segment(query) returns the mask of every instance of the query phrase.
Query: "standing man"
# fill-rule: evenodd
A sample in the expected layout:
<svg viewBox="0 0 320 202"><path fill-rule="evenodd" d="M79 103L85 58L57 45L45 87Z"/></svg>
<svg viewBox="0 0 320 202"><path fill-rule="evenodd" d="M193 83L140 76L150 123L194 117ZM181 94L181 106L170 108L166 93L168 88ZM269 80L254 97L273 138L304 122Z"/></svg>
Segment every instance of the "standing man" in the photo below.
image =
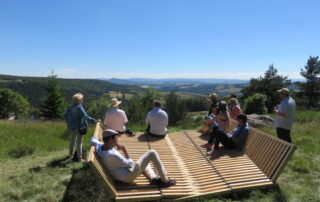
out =
<svg viewBox="0 0 320 202"><path fill-rule="evenodd" d="M156 100L155 102L154 100L154 107L152 110L148 112L146 120L147 130L148 133L152 136L161 137L165 137L166 133L167 133L168 117L167 113L161 109L161 102Z"/></svg>
<svg viewBox="0 0 320 202"><path fill-rule="evenodd" d="M104 122L106 126L106 129L110 129L116 131L120 134L127 134L131 136L132 136L136 135L129 129L126 129L125 125L128 121L127 117L124 111L118 108L121 103L121 101L118 101L117 98L112 98L111 103L111 105L112 109L106 112Z"/></svg>
<svg viewBox="0 0 320 202"><path fill-rule="evenodd" d="M280 90L278 90L281 101L279 106L275 108L274 113L276 113L275 122L276 131L279 138L286 141L291 143L290 131L292 127L294 119L296 107L295 101L289 96L290 92L288 88L283 88Z"/></svg>

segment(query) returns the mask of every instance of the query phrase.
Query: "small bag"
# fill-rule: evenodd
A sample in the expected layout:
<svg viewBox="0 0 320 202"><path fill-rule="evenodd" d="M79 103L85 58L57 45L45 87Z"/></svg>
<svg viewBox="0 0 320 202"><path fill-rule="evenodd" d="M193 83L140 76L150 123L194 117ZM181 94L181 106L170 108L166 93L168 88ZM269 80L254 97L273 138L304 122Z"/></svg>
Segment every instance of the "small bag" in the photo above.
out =
<svg viewBox="0 0 320 202"><path fill-rule="evenodd" d="M88 126L86 122L83 117L80 117L80 113L78 108L78 121L79 127L78 131L80 135L85 135L87 132Z"/></svg>
<svg viewBox="0 0 320 202"><path fill-rule="evenodd" d="M87 128L86 127L83 127L79 128L79 134L81 135L85 135L87 132Z"/></svg>

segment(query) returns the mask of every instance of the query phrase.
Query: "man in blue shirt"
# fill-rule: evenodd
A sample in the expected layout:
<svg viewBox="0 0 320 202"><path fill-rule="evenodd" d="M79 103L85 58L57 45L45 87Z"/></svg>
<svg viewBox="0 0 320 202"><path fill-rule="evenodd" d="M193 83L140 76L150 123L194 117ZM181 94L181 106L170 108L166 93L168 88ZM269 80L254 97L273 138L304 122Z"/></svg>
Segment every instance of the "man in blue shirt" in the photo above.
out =
<svg viewBox="0 0 320 202"><path fill-rule="evenodd" d="M242 150L247 138L249 131L249 126L247 122L247 117L246 115L242 113L243 114L239 114L236 118L238 125L234 130L226 134L221 129L217 128L215 128L215 132L216 136L215 137L214 146L213 150L212 150L208 152L207 153L208 156L213 155L219 152L219 144L221 143L225 149L235 149Z"/></svg>

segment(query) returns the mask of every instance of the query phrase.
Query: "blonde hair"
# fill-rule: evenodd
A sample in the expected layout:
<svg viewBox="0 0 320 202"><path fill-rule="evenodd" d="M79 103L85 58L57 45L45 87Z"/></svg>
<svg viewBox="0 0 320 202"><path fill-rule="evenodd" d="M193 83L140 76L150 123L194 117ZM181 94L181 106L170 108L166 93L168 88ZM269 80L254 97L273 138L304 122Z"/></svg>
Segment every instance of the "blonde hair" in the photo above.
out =
<svg viewBox="0 0 320 202"><path fill-rule="evenodd" d="M238 101L236 98L231 98L230 101L231 106L232 105L236 105Z"/></svg>
<svg viewBox="0 0 320 202"><path fill-rule="evenodd" d="M81 100L82 100L84 96L83 95L82 93L77 93L73 95L72 98L74 104L78 104L80 101Z"/></svg>
<svg viewBox="0 0 320 202"><path fill-rule="evenodd" d="M217 99L217 97L218 97L216 93L212 93L211 95L210 93L210 98L212 101L212 98Z"/></svg>

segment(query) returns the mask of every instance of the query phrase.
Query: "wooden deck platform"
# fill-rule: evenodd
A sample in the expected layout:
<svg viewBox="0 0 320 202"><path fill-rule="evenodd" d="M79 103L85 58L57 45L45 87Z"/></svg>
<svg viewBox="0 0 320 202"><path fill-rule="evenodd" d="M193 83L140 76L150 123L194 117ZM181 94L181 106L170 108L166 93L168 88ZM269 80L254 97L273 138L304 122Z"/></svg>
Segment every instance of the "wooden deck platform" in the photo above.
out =
<svg viewBox="0 0 320 202"><path fill-rule="evenodd" d="M144 175L139 176L132 184L124 184L113 180L99 162L99 157L95 154L93 146L88 157L88 161L92 168L95 170L110 194L110 199L114 199L117 201L140 200L152 200L156 201L163 200L189 200L194 197L234 192L241 190L269 186L274 184L282 169L294 151L294 146L265 134L258 134L257 131L251 131L247 142L246 149L243 153L233 150L223 150L214 158L206 156L206 149L199 147L209 138L194 131L185 131L168 134L165 138L161 139L153 137L140 133L134 137L130 137L123 135L119 138L119 142L126 146L128 152L131 158L135 161L144 153L150 149L153 149L157 151L168 173L168 177L177 179L177 185L167 188L160 188L157 186L151 185ZM102 132L101 126L97 125L94 136L101 136ZM257 147L262 148L265 153L253 152ZM265 154L266 149L273 150L274 154ZM266 138L271 138L269 143L262 144L261 141L266 141Z"/></svg>

